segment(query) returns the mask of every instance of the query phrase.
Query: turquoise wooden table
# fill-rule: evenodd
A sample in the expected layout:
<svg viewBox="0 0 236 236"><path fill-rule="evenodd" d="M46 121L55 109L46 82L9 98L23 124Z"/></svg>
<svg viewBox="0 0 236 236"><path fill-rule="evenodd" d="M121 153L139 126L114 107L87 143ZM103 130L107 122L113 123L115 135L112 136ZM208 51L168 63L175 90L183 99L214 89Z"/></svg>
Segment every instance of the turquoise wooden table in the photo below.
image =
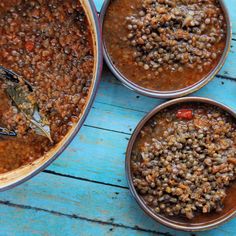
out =
<svg viewBox="0 0 236 236"><path fill-rule="evenodd" d="M133 130L141 118L150 110L163 101L144 97L129 90L120 84L105 67L97 96L90 113L82 129L68 148L49 168L27 182L9 191L0 193L0 236L17 235L97 235L115 235L119 236L136 235L191 236L236 236L236 218L222 226L211 231L191 234L175 231L160 225L145 215L130 195L125 177L124 166L125 152L128 141ZM226 0L230 12L233 28L233 37L231 50L225 65L213 81L194 95L208 97L222 102L236 110L236 0ZM100 11L103 0L95 0L96 6Z"/></svg>

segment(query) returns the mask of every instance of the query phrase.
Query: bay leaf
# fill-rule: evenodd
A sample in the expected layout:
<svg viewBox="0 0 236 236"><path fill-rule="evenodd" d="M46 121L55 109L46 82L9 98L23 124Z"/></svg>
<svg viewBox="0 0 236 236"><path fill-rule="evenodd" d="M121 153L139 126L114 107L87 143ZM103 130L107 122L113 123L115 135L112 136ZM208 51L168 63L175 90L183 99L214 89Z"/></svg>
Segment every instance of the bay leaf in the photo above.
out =
<svg viewBox="0 0 236 236"><path fill-rule="evenodd" d="M26 116L32 117L34 112L34 108L35 104L29 99L29 95L23 87L18 84L14 83L8 83L8 87L6 89L7 93L13 101L20 111L21 111L28 115Z"/></svg>
<svg viewBox="0 0 236 236"><path fill-rule="evenodd" d="M50 129L49 124L45 117L42 117L39 112L38 106L36 106L35 109L33 116L33 118L31 120L32 125L35 126L34 129L34 130L38 135L42 135L47 137L51 142L52 144L53 142L53 141L50 134Z"/></svg>
<svg viewBox="0 0 236 236"><path fill-rule="evenodd" d="M50 128L48 124L45 122L46 118L45 118L40 115L38 107L34 100L32 95L30 91L27 89L27 85L23 85L19 83L8 82L7 85L6 92L20 112L24 115L31 124L30 127L34 130L36 134L41 135L46 137L51 141L49 142L53 143L50 132Z"/></svg>

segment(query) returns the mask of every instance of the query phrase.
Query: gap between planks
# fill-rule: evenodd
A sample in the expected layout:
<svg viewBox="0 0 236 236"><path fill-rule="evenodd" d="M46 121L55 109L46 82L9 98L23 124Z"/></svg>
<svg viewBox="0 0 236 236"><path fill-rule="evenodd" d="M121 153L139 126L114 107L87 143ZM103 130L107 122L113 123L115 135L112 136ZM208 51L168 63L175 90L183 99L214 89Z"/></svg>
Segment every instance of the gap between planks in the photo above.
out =
<svg viewBox="0 0 236 236"><path fill-rule="evenodd" d="M110 132L118 133L120 134L129 135L130 137L131 133L124 132L110 129L108 129L96 126L85 124L83 126L96 129L102 130ZM99 103L107 105L110 105L114 107L118 107L119 106L104 103L100 102L96 102ZM128 108L122 107L120 108L124 109L128 109L129 110Z"/></svg>
<svg viewBox="0 0 236 236"><path fill-rule="evenodd" d="M162 232L155 231L151 230L144 229L137 226L135 227L133 227L122 224L112 223L113 219L109 219L112 221L110 222L103 221L91 219L84 217L79 216L75 214L67 214L56 211L44 209L43 208L33 207L26 205L24 205L12 203L9 201L0 201L0 204L10 207L14 208L18 208L28 210L32 210L37 211L44 212L55 215L59 216L63 216L72 219L78 219L99 224L106 225L128 229L150 233L157 235L168 236L174 236L167 232L166 233Z"/></svg>
<svg viewBox="0 0 236 236"><path fill-rule="evenodd" d="M129 188L125 186L114 184L112 184L104 182L93 180L85 178L83 178L71 175L59 173L54 171L48 170L43 170L45 171L41 171L45 173L54 175L63 177L68 178L79 180L83 181L88 182L104 185L114 187L120 188L128 190Z"/></svg>
<svg viewBox="0 0 236 236"><path fill-rule="evenodd" d="M215 78L223 79L228 80L230 80L236 82L236 78L224 75L216 75ZM236 41L236 40L235 39L235 41Z"/></svg>

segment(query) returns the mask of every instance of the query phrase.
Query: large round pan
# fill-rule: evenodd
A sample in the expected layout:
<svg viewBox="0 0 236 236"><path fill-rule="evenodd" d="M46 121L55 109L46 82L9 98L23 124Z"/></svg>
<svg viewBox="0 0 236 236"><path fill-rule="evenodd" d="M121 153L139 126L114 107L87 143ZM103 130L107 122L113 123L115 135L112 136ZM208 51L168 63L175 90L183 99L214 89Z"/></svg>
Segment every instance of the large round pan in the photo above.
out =
<svg viewBox="0 0 236 236"><path fill-rule="evenodd" d="M0 191L6 190L16 186L28 180L43 170L55 160L66 148L77 134L84 122L88 114L94 100L98 86L101 75L103 59L102 58L102 42L101 37L100 26L98 16L94 5L92 0L79 0L82 4L88 19L90 25L92 30L93 43L94 47L95 63L94 67L93 80L87 99L87 103L83 111L79 120L71 129L61 142L54 148L49 152L43 156L32 163L21 167L17 169L0 175Z"/></svg>

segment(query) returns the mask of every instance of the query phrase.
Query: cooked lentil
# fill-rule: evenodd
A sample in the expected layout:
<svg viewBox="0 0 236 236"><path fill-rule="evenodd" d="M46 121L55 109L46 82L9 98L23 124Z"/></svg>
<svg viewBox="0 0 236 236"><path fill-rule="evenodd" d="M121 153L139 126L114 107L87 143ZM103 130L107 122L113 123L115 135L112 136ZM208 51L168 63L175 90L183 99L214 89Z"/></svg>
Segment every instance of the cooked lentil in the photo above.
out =
<svg viewBox="0 0 236 236"><path fill-rule="evenodd" d="M67 133L73 124L78 121L85 104L93 77L94 59L93 45L91 31L85 12L80 2L76 0L53 0L49 1L43 0L15 0L11 1L5 0L0 1L0 48L1 52L0 65L12 70L25 78L32 84L34 90L33 94L42 115L47 117L55 146ZM0 126L6 127L11 130L16 130L18 135L17 138L0 137L0 173L6 172L38 158L53 147L47 139L37 134L29 127L29 123L23 115L12 104L5 92L6 86L5 82L0 80Z"/></svg>
<svg viewBox="0 0 236 236"><path fill-rule="evenodd" d="M212 69L216 67L223 53L226 43L226 24L225 17L218 0L209 0L205 1L193 0L189 1L177 0L173 1L165 0L135 0L131 2L127 0L112 0L105 17L104 24L104 38L106 47L109 55L116 68L128 79L140 86L150 89L164 91L181 89L194 84L202 79L211 72Z"/></svg>
<svg viewBox="0 0 236 236"><path fill-rule="evenodd" d="M226 190L235 179L236 173L236 128L235 119L225 112L213 106L209 105L194 103L190 104L186 103L178 106L174 106L167 108L153 117L144 127L140 133L133 149L131 159L131 170L133 178L133 183L136 189L144 201L149 206L156 212L170 216L181 215L191 219L198 213L208 213L214 211L222 211L224 200L226 196Z"/></svg>

